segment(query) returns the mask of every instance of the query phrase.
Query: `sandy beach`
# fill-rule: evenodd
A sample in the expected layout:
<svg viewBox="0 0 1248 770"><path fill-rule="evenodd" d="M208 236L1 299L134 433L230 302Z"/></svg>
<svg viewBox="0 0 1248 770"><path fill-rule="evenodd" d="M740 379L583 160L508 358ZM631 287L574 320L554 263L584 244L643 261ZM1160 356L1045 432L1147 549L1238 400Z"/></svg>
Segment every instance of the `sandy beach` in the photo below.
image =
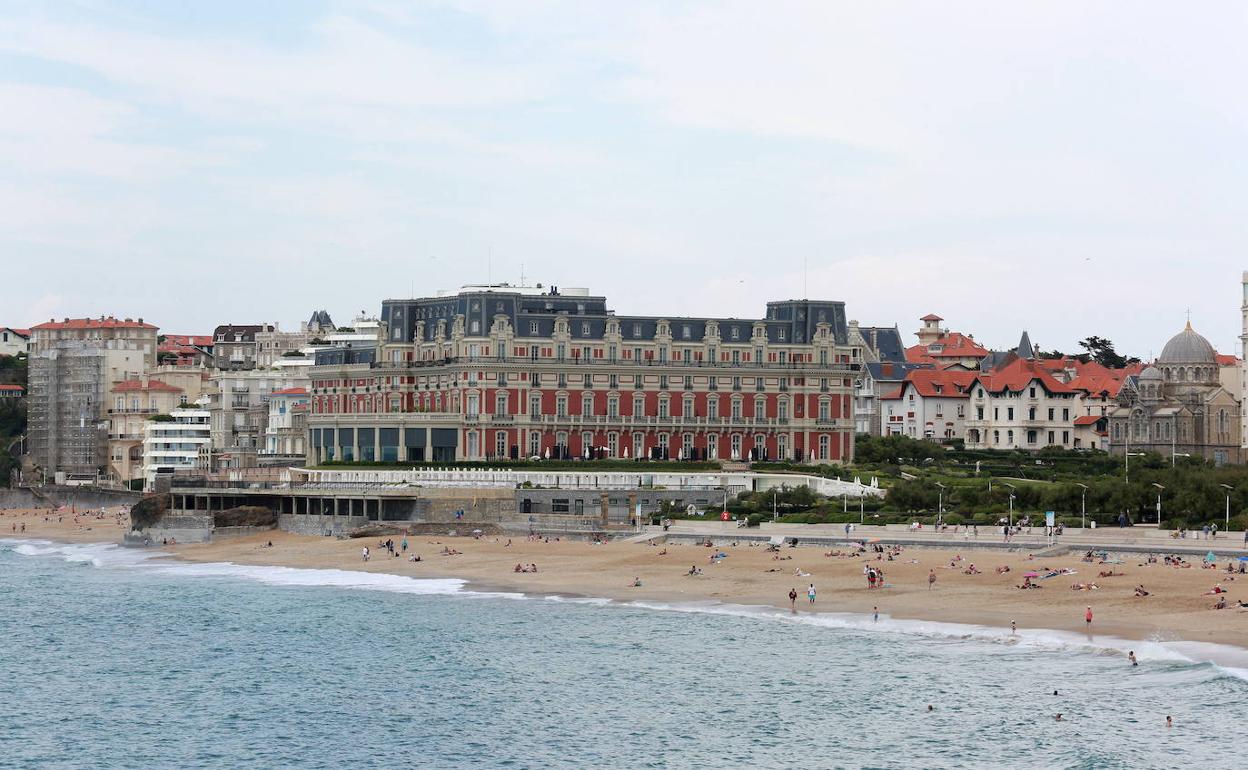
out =
<svg viewBox="0 0 1248 770"><path fill-rule="evenodd" d="M714 548L679 542L657 544L493 537L409 536L407 553L392 558L375 538L341 540L277 532L201 545L175 545L163 550L190 561L382 572L413 577L465 579L475 589L666 602L710 601L789 608L789 590L797 591L796 612L878 612L892 617L1007 627L1014 621L1020 629L1041 628L1086 632L1085 610L1093 607L1092 633L1139 639L1200 641L1245 646L1248 612L1237 608L1236 599L1248 600L1248 575L1227 574L1225 559L1214 569L1148 564L1132 555L1115 564L1082 561L1082 553L1037 560L1024 551L1006 552L973 549L907 548L891 559L869 551L859 555L810 547L783 548L776 552L743 543ZM126 525L113 517L98 518L63 514L45 519L46 511L0 514L2 535L76 542L118 542ZM1075 573L1034 580L1042 589L1019 590L1027 573L1045 574L1063 568ZM883 570L886 587L871 589L863 573L867 563ZM1211 609L1219 597L1207 594L1217 583L1226 590L1227 610ZM808 603L807 588L813 583L818 594L814 604ZM537 565L537 572L515 572L517 565ZM1096 589L1072 590L1075 583L1096 584ZM1134 588L1142 583L1150 595L1137 597ZM363 561L361 548L369 547L371 560ZM968 574L972 563L979 574ZM686 574L695 566L701 574Z"/></svg>

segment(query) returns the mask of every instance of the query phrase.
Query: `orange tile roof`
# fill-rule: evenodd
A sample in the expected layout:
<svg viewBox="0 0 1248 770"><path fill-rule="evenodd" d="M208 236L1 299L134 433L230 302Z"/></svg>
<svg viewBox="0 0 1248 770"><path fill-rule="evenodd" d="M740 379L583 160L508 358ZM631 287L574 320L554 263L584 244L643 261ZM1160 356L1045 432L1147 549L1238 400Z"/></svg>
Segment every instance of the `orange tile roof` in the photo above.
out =
<svg viewBox="0 0 1248 770"><path fill-rule="evenodd" d="M1107 418L1106 416L1088 415L1075 417L1074 424L1075 426L1093 425L1102 420Z"/></svg>
<svg viewBox="0 0 1248 770"><path fill-rule="evenodd" d="M149 391L172 392L182 392L183 389L168 384L158 380L148 380L146 384L140 380L125 380L117 383L111 388L112 392L134 392Z"/></svg>
<svg viewBox="0 0 1248 770"><path fill-rule="evenodd" d="M34 326L34 330L80 329L127 328L158 329L155 325L145 323L140 319L136 321L129 319L119 319L111 317L99 318L65 319L59 322L54 320Z"/></svg>
<svg viewBox="0 0 1248 770"><path fill-rule="evenodd" d="M974 357L978 358L988 355L989 351L978 343L971 337L958 332L951 332L940 337L929 345L916 345L906 349L906 360L913 363L932 362L938 362L942 359ZM932 347L940 347L933 352Z"/></svg>
<svg viewBox="0 0 1248 770"><path fill-rule="evenodd" d="M0 384L0 391L9 391L7 392L23 391L24 389L22 386L13 384Z"/></svg>
<svg viewBox="0 0 1248 770"><path fill-rule="evenodd" d="M976 379L977 372L962 370L925 370L910 371L901 388L911 387L921 396L930 397L968 398L969 394L967 388Z"/></svg>
<svg viewBox="0 0 1248 770"><path fill-rule="evenodd" d="M271 395L280 395L284 396L289 395L293 396L296 395L307 395L307 389L300 387L293 387L271 392Z"/></svg>
<svg viewBox="0 0 1248 770"><path fill-rule="evenodd" d="M1048 393L1074 393L1075 389L1059 381L1037 361L1030 359L1018 359L990 374L981 374L974 378L990 392L995 393L1006 391L1020 391L1034 381L1039 381Z"/></svg>
<svg viewBox="0 0 1248 770"><path fill-rule="evenodd" d="M1218 364L1222 366L1232 366L1237 365L1242 362L1237 356L1229 354L1216 354Z"/></svg>

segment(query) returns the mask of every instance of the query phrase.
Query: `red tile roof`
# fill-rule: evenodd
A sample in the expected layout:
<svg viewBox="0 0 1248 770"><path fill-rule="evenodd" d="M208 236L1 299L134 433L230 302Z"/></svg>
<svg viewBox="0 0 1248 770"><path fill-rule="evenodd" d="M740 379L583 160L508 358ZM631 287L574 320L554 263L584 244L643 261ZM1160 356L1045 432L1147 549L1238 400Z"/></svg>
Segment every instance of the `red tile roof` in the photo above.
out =
<svg viewBox="0 0 1248 770"><path fill-rule="evenodd" d="M24 390L23 386L12 384L0 384L0 391L13 392L19 392Z"/></svg>
<svg viewBox="0 0 1248 770"><path fill-rule="evenodd" d="M974 378L990 392L999 393L1007 390L1014 391L1021 391L1034 381L1039 381L1048 393L1072 393L1076 390L1053 377L1040 362L1030 359L1018 359L990 374L981 374Z"/></svg>
<svg viewBox="0 0 1248 770"><path fill-rule="evenodd" d="M298 395L307 395L307 391L305 388L297 387L293 387L280 390L273 391L271 395L293 396Z"/></svg>
<svg viewBox="0 0 1248 770"><path fill-rule="evenodd" d="M145 383L140 380L127 380L116 383L112 388L112 392L134 392L149 391L172 392L182 392L183 389L173 386L158 380L149 380Z"/></svg>
<svg viewBox="0 0 1248 770"><path fill-rule="evenodd" d="M977 372L962 370L924 370L911 371L902 385L902 389L909 387L923 397L968 398L969 394L967 389L976 376Z"/></svg>
<svg viewBox="0 0 1248 770"><path fill-rule="evenodd" d="M905 353L907 361L913 363L948 363L948 359L975 358L981 358L988 355L989 351L974 341L972 337L956 332L951 332L940 337L929 345L916 345L906 349Z"/></svg>
<svg viewBox="0 0 1248 770"><path fill-rule="evenodd" d="M182 335L168 334L164 336L164 341L160 347L162 351L171 346L189 346L212 347L214 340L212 335Z"/></svg>
<svg viewBox="0 0 1248 770"><path fill-rule="evenodd" d="M925 321L941 321L945 319L935 314L927 314L918 320Z"/></svg>
<svg viewBox="0 0 1248 770"><path fill-rule="evenodd" d="M112 316L104 318L65 319L61 321L50 320L49 322L37 325L31 328L38 330L78 329L127 328L158 329L154 325L145 323L140 319L136 321L129 319L118 319Z"/></svg>
<svg viewBox="0 0 1248 770"><path fill-rule="evenodd" d="M1232 366L1237 365L1242 362L1237 356L1229 354L1216 354L1217 361L1220 366Z"/></svg>
<svg viewBox="0 0 1248 770"><path fill-rule="evenodd" d="M20 336L27 337L27 339L30 335L30 329L22 329L10 327L0 327L0 331L9 331L15 333Z"/></svg>
<svg viewBox="0 0 1248 770"><path fill-rule="evenodd" d="M1089 415L1075 417L1074 424L1075 426L1093 425L1102 420L1107 419L1105 416Z"/></svg>

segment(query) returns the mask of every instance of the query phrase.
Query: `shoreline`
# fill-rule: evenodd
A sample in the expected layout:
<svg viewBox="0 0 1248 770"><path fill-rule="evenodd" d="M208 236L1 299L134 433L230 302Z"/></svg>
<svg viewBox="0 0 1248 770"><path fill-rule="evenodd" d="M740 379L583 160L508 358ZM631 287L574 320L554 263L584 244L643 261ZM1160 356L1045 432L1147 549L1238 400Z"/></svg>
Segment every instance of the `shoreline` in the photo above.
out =
<svg viewBox="0 0 1248 770"><path fill-rule="evenodd" d="M750 620L775 620L854 630L972 640L977 642L1029 646L1047 650L1073 649L1084 654L1111 654L1125 658L1128 649L1135 651L1141 662L1175 662L1216 665L1231 675L1248 681L1248 646L1230 641L1195 640L1178 636L1167 638L1140 635L1140 624L1105 624L1091 635L1072 629L1020 624L1015 634L1007 624L993 623L991 617L971 614L948 617L884 613L875 621L870 613L847 606L821 606L816 610L787 611L778 604L751 604L715 599L652 598L625 594L603 596L564 591L535 590L514 584L494 583L452 575L408 575L387 571L344 570L337 567L291 567L281 564L243 563L189 559L165 548L135 549L105 540L59 541L45 537L13 537L0 533L0 542L37 543L66 546L108 546L155 559L175 561L186 566L199 565L244 569L248 567L288 569L304 572L331 572L394 577L420 582L452 581L457 584L452 591L415 592L422 595L447 595L466 594L489 598L513 598L584 604L650 611L727 616ZM390 590L375 583L301 582L274 581L226 572L219 577L263 582L290 587L338 587L351 590Z"/></svg>
<svg viewBox="0 0 1248 770"><path fill-rule="evenodd" d="M694 604L706 602L763 610L789 611L787 592L793 588L799 595L795 614L845 613L870 617L875 606L883 616L899 622L949 624L1007 631L1014 620L1020 630L1044 630L1086 638L1082 612L1090 604L1096 613L1091 636L1170 644L1212 643L1248 652L1248 613L1235 609L1237 599L1248 599L1248 575L1226 574L1224 560L1216 570L1145 565L1136 558L1108 564L1082 562L1077 554L1032 559L1027 552L993 552L926 547L905 549L891 562L869 552L861 556L829 555L815 547L784 548L777 553L746 545L711 548L676 542L658 545L619 541L599 545L580 541L555 540L496 537L409 536L409 553L421 553L421 563L379 555L376 538L341 540L276 531L206 543L136 550L164 554L184 562L342 570L417 578L461 580L466 591L619 603ZM0 537L74 544L99 543L117 546L128 525L110 518L43 522L44 511L9 512L0 515ZM1077 574L1042 581L1045 590L1021 591L1015 588L1026 571L1060 568L1074 569ZM888 588L868 589L861 572L865 562L876 565L887 574ZM1216 582L1227 589L1228 610L1209 609L1216 597L1204 594ZM1097 582L1098 590L1072 591L1071 582ZM540 565L538 573L514 573L516 563ZM805 592L815 582L818 596L812 613ZM1131 591L1140 582L1153 595L1136 599ZM14 520L26 522L26 532L9 531ZM966 575L961 566L976 563L980 574ZM935 589L927 589L928 572L938 575ZM718 551L728 555L713 565L707 558ZM374 551L369 563L362 560L361 547ZM446 546L463 553L456 556L440 556ZM692 577L683 574L694 565L704 574ZM1112 578L1096 577L1104 569L1116 572ZM1009 573L995 574L998 566L1010 566ZM632 587L633 577L641 577L641 587Z"/></svg>

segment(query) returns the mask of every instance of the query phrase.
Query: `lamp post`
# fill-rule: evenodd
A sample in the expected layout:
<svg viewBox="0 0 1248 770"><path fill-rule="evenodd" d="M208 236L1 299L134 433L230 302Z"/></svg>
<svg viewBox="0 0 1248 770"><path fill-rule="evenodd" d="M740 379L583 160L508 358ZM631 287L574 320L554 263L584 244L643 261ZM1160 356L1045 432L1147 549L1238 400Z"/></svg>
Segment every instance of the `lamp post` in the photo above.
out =
<svg viewBox="0 0 1248 770"><path fill-rule="evenodd" d="M1171 462L1172 460L1172 470L1176 465L1176 460L1177 456L1182 456L1186 458L1190 458L1192 454L1188 453L1177 453L1172 451Z"/></svg>
<svg viewBox="0 0 1248 770"><path fill-rule="evenodd" d="M773 523L777 521L777 493L773 490Z"/></svg>
<svg viewBox="0 0 1248 770"><path fill-rule="evenodd" d="M1158 527L1160 527L1161 513L1161 492L1165 489L1164 485L1155 482L1151 484L1158 489L1156 506L1157 520Z"/></svg>
<svg viewBox="0 0 1248 770"><path fill-rule="evenodd" d="M1087 485L1077 482L1076 484L1081 487L1081 530L1086 528L1086 493L1089 488Z"/></svg>
<svg viewBox="0 0 1248 770"><path fill-rule="evenodd" d="M1009 526L1012 527L1013 523L1012 517L1013 515L1013 502L1015 498L1014 492L1016 488L1013 484L1005 483L1004 484L1011 489L1008 500L1009 504Z"/></svg>
<svg viewBox="0 0 1248 770"><path fill-rule="evenodd" d="M1136 452L1134 453L1127 451L1124 456L1125 468L1125 483L1129 484L1129 458L1132 456L1140 457L1146 454L1142 452Z"/></svg>
<svg viewBox="0 0 1248 770"><path fill-rule="evenodd" d="M1229 533L1229 509L1230 495L1234 488L1233 486L1225 484L1220 484L1219 486L1226 490L1225 495L1226 500L1225 515L1225 530Z"/></svg>
<svg viewBox="0 0 1248 770"><path fill-rule="evenodd" d="M940 482L934 482L939 489L938 494L938 516L936 525L939 527L943 520L943 493L947 486Z"/></svg>

